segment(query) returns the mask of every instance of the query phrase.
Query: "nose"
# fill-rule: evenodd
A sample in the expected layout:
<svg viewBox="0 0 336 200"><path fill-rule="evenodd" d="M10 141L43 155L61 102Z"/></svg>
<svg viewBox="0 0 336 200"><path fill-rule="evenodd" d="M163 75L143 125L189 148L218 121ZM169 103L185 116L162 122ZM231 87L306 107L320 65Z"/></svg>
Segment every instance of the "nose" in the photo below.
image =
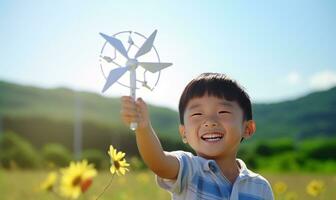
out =
<svg viewBox="0 0 336 200"><path fill-rule="evenodd" d="M209 127L216 127L218 124L216 120L211 119L207 119L204 123L203 126L208 128Z"/></svg>

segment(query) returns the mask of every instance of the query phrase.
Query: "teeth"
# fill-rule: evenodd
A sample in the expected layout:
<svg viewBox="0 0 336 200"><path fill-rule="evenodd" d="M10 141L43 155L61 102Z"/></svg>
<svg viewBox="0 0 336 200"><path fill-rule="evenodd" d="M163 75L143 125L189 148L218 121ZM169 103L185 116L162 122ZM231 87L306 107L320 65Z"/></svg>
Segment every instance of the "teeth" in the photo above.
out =
<svg viewBox="0 0 336 200"><path fill-rule="evenodd" d="M215 138L206 138L205 140L210 142L217 141L218 141L222 138L217 138L219 137Z"/></svg>
<svg viewBox="0 0 336 200"><path fill-rule="evenodd" d="M203 135L201 138L206 141L212 142L214 141L218 141L222 139L223 137L223 135L221 134L205 134L207 135Z"/></svg>
<svg viewBox="0 0 336 200"><path fill-rule="evenodd" d="M207 139L217 138L220 137L220 138L224 137L220 134L206 134L208 135L203 135L202 138Z"/></svg>

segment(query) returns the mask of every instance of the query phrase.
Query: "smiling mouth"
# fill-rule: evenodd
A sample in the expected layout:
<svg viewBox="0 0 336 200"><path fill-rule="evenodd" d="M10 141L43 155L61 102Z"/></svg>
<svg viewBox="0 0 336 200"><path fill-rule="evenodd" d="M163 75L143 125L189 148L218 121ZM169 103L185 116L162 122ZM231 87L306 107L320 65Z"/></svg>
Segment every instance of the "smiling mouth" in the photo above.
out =
<svg viewBox="0 0 336 200"><path fill-rule="evenodd" d="M201 136L202 141L203 140L209 142L216 142L222 139L225 136L221 133L208 133Z"/></svg>

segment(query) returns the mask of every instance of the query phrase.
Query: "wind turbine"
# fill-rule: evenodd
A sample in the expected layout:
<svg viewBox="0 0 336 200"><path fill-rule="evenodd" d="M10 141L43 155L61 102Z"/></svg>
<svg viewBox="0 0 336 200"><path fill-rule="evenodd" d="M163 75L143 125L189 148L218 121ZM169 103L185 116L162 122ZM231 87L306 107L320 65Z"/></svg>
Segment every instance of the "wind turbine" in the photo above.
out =
<svg viewBox="0 0 336 200"><path fill-rule="evenodd" d="M161 71L163 69L172 65L172 63L154 62L139 62L138 59L140 57L151 51L156 36L157 30L154 31L145 41L135 54L134 58L130 58L128 55L128 52L121 41L118 38L101 33L99 34L123 56L127 59L126 63L121 67L116 68L110 71L106 79L106 82L102 90L103 93L116 82L128 71L130 72L130 95L135 101L136 95L136 70L138 66L142 67L147 71L154 73ZM130 129L135 130L137 127L137 123L133 122L130 125ZM129 36L128 43L133 44L133 40ZM108 57L104 57L107 62L109 61Z"/></svg>

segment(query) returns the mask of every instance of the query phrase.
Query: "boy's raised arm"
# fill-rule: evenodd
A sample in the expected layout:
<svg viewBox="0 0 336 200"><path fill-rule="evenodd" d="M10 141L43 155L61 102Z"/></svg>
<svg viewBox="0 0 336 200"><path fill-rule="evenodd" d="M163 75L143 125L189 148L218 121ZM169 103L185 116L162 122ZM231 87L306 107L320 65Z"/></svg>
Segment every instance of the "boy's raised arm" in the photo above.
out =
<svg viewBox="0 0 336 200"><path fill-rule="evenodd" d="M144 101L140 98L135 102L130 96L124 96L120 99L122 100L122 105L121 114L123 122L128 125L132 122L137 122L138 126L136 130L136 139L138 148L141 155L144 161L151 170L160 177L170 179L176 179L179 169L179 163L177 158L163 151L161 144L151 125L148 112L147 106Z"/></svg>

